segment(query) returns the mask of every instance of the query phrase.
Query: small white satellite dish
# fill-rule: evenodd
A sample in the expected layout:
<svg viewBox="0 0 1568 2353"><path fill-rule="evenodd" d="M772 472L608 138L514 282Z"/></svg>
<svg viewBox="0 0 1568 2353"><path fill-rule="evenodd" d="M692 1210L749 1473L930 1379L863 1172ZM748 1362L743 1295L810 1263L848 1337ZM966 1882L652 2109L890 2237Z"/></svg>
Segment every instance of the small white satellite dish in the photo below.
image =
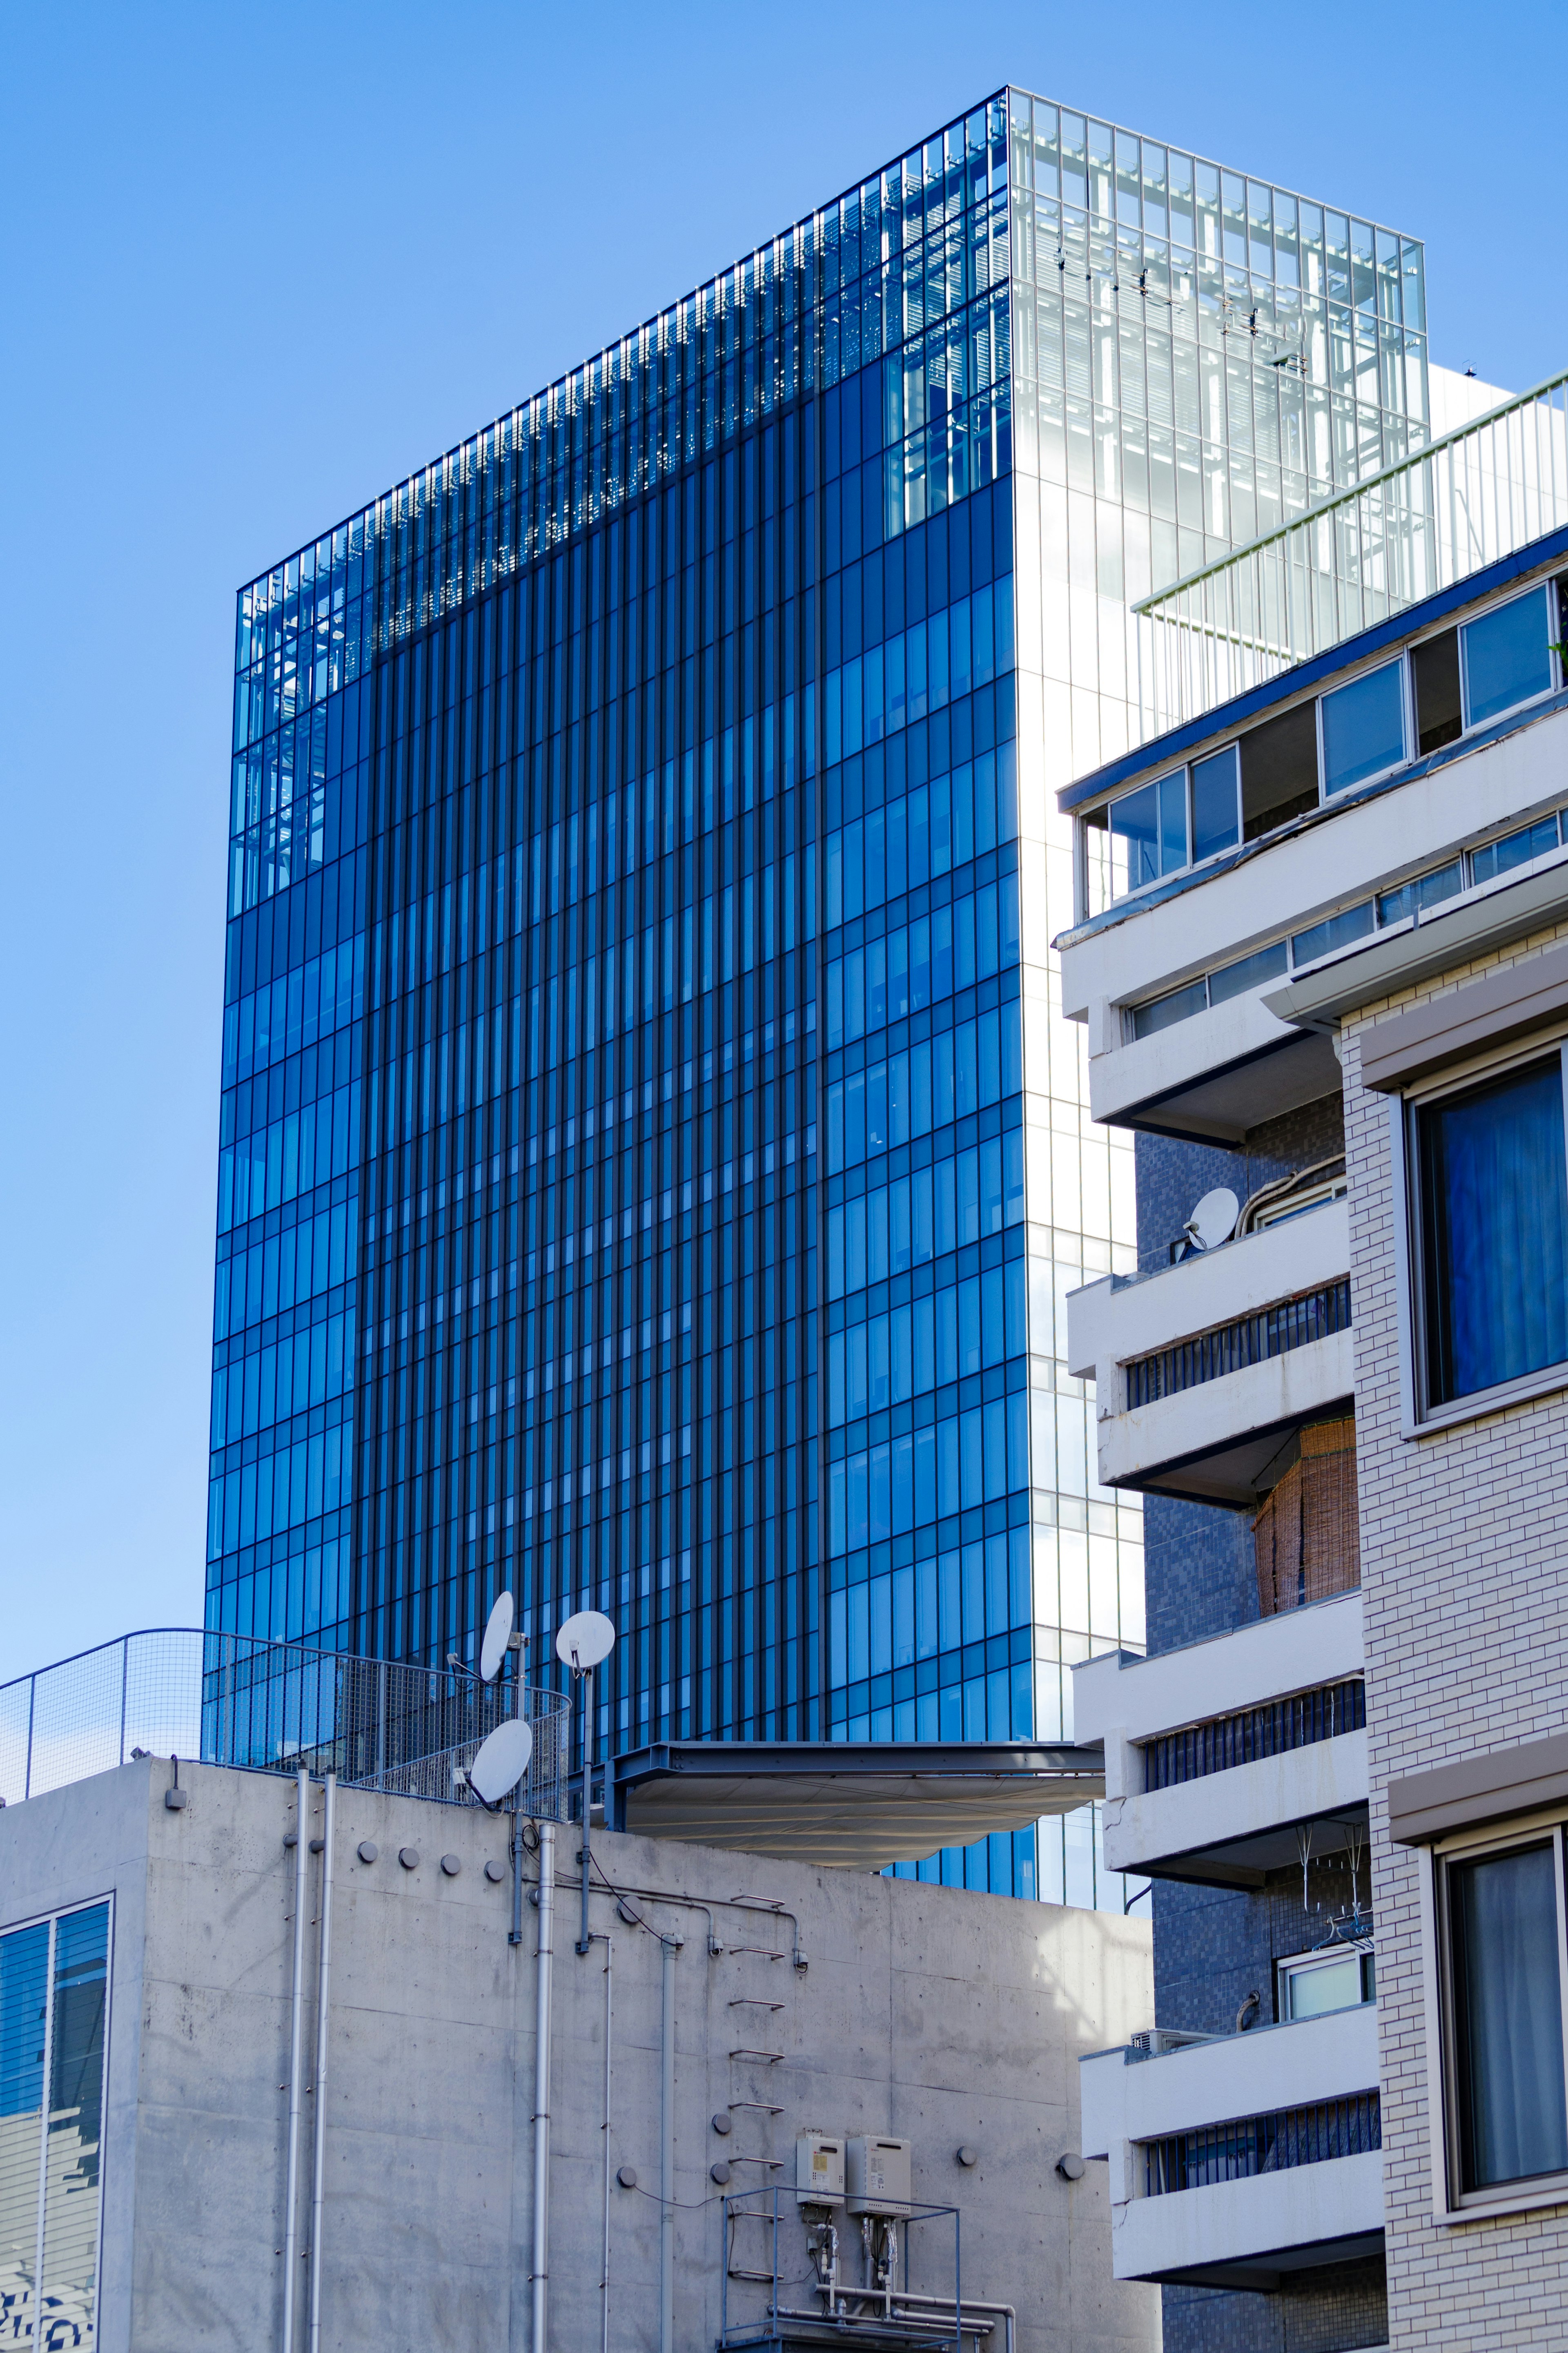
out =
<svg viewBox="0 0 1568 2353"><path fill-rule="evenodd" d="M559 1659L580 1674L596 1667L608 1656L617 1638L613 1621L602 1612L591 1609L577 1612L564 1620L554 1640Z"/></svg>
<svg viewBox="0 0 1568 2353"><path fill-rule="evenodd" d="M468 1785L487 1806L499 1805L511 1791L528 1770L533 1745L531 1729L525 1718L514 1717L504 1720L486 1738L467 1771Z"/></svg>
<svg viewBox="0 0 1568 2353"><path fill-rule="evenodd" d="M488 1684L494 1682L500 1669L511 1637L515 1613L514 1597L510 1590L505 1590L498 1598L489 1616L480 1648L479 1672L482 1682Z"/></svg>
<svg viewBox="0 0 1568 2353"><path fill-rule="evenodd" d="M1197 1250L1206 1250L1218 1247L1231 1238L1241 1205L1235 1192L1225 1187L1209 1191L1198 1201L1184 1230Z"/></svg>

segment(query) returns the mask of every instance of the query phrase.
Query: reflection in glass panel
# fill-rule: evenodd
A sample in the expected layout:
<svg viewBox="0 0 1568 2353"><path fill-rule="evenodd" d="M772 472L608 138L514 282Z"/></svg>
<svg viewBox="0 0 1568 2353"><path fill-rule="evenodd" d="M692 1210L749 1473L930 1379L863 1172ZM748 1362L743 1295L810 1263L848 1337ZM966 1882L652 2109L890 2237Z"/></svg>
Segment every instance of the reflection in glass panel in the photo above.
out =
<svg viewBox="0 0 1568 2353"><path fill-rule="evenodd" d="M1132 891L1186 864L1187 851L1183 772L1177 770L1110 804L1110 820L1118 872L1126 876L1120 888Z"/></svg>
<svg viewBox="0 0 1568 2353"><path fill-rule="evenodd" d="M109 1906L103 1903L0 1937L0 2313L5 2342L85 2348L97 2345L97 2272L107 1982Z"/></svg>
<svg viewBox="0 0 1568 2353"><path fill-rule="evenodd" d="M1192 775L1194 857L1195 861L1233 845L1239 840L1237 753L1235 745L1194 765Z"/></svg>
<svg viewBox="0 0 1568 2353"><path fill-rule="evenodd" d="M1291 937L1291 962L1298 968L1367 935L1374 928L1373 903L1370 900L1348 908Z"/></svg>
<svg viewBox="0 0 1568 2353"><path fill-rule="evenodd" d="M1398 765L1405 755L1401 666L1396 660L1363 676L1321 699L1324 793L1339 793Z"/></svg>
<svg viewBox="0 0 1568 2353"><path fill-rule="evenodd" d="M1466 691L1469 724L1476 725L1550 689L1552 682L1546 591L1543 587L1483 615L1462 629Z"/></svg>
<svg viewBox="0 0 1568 2353"><path fill-rule="evenodd" d="M1462 2189L1469 2190L1568 2168L1568 2114L1565 2110L1554 1850L1548 1843L1451 1869L1454 1990Z"/></svg>
<svg viewBox="0 0 1568 2353"><path fill-rule="evenodd" d="M1535 821L1471 853L1472 881L1478 884L1493 879L1558 848L1558 823L1555 816Z"/></svg>
<svg viewBox="0 0 1568 2353"><path fill-rule="evenodd" d="M1417 1115L1427 1397L1434 1406L1518 1378L1568 1358L1568 1174L1564 1161L1563 1076L1559 1056L1421 1109Z"/></svg>
<svg viewBox="0 0 1568 2353"><path fill-rule="evenodd" d="M1287 968L1286 943L1279 941L1207 976L1210 1005L1217 1005L1261 985L1265 980L1282 975Z"/></svg>
<svg viewBox="0 0 1568 2353"><path fill-rule="evenodd" d="M1382 926L1395 923L1458 893L1463 887L1463 860L1457 859L1378 897L1377 920Z"/></svg>
<svg viewBox="0 0 1568 2353"><path fill-rule="evenodd" d="M50 2049L47 2146L45 2165L42 2299L47 2339L84 2348L96 2343L97 2259L107 1990L108 1908L103 1905L57 1922Z"/></svg>
<svg viewBox="0 0 1568 2353"><path fill-rule="evenodd" d="M0 1938L0 2310L7 2341L32 2343L38 2229L38 2184L49 1931L46 1922Z"/></svg>
<svg viewBox="0 0 1568 2353"><path fill-rule="evenodd" d="M1201 979L1135 1008L1132 1015L1132 1034L1141 1039L1204 1010L1206 1003L1205 980Z"/></svg>

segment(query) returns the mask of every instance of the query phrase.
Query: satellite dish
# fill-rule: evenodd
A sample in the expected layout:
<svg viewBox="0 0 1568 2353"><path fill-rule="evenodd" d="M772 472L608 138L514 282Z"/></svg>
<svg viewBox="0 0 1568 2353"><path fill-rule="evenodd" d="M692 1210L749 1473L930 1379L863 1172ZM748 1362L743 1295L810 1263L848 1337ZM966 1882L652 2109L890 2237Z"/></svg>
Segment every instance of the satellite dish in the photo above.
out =
<svg viewBox="0 0 1568 2353"><path fill-rule="evenodd" d="M524 1718L517 1717L505 1719L487 1736L468 1770L468 1785L486 1806L497 1806L509 1795L528 1770L533 1746L531 1728Z"/></svg>
<svg viewBox="0 0 1568 2353"><path fill-rule="evenodd" d="M1184 1230L1198 1250L1206 1250L1218 1247L1231 1238L1239 1211L1240 1203L1235 1192L1225 1187L1209 1191L1198 1201Z"/></svg>
<svg viewBox="0 0 1568 2353"><path fill-rule="evenodd" d="M611 1620L602 1612L590 1609L574 1613L563 1623L555 1638L557 1656L575 1672L584 1672L597 1666L608 1656L616 1640L616 1630Z"/></svg>
<svg viewBox="0 0 1568 2353"><path fill-rule="evenodd" d="M489 1614L481 1642L479 1666L480 1679L487 1684L494 1682L500 1671L511 1637L515 1613L514 1597L509 1589L500 1595Z"/></svg>

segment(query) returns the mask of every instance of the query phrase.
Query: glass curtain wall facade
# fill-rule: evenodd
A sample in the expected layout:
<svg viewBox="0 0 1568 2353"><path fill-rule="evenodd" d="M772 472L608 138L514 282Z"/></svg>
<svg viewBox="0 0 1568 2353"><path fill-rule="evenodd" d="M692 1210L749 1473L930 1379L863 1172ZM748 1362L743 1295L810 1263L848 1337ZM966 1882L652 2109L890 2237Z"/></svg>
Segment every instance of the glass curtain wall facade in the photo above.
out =
<svg viewBox="0 0 1568 2353"><path fill-rule="evenodd" d="M1059 1728L1063 1658L1140 1633L1139 1517L1092 1486L1086 1401L1056 1366L1056 1297L1131 1240L1131 1164L1089 1126L1076 1036L1056 1016L1044 941L1071 902L1047 795L1082 751L1081 704L1110 743L1119 721L1109 621L1164 555L1158 481L1121 457L1146 407L1094 301L1043 276L1047 109L1004 92L818 211L241 592L237 687L208 1580L211 1623L419 1660L469 1654L494 1593L514 1587L542 1678L554 1626L576 1606L607 1609L622 1635L601 1692L600 1738L1022 1736ZM1096 1900L1089 1814L921 1867L975 1885ZM1243 519L1227 490L1205 547Z"/></svg>

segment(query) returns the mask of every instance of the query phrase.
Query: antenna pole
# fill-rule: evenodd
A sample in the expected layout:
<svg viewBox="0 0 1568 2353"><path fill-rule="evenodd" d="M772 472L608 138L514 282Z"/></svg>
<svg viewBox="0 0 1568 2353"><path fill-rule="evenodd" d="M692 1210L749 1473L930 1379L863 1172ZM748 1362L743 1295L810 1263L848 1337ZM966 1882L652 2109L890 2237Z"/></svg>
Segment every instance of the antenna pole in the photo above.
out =
<svg viewBox="0 0 1568 2353"><path fill-rule="evenodd" d="M589 1915L591 1790L594 1735L594 1672L589 1666L582 1679L584 1694L583 1767L580 1931L575 1949L580 1957L587 1955L590 1949Z"/></svg>

